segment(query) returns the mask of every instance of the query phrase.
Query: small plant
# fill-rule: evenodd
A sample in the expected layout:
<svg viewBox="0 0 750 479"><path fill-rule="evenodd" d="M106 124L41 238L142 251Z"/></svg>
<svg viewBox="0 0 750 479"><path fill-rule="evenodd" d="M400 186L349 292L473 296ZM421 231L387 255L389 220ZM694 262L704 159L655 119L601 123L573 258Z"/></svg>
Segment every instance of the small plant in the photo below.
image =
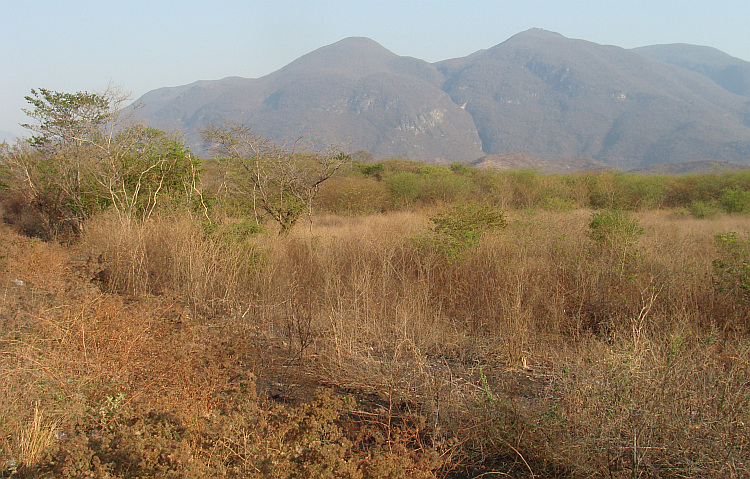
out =
<svg viewBox="0 0 750 479"><path fill-rule="evenodd" d="M711 218L715 216L720 212L720 208L713 202L706 202L697 200L690 203L687 207L687 209L690 215L698 219L707 219Z"/></svg>
<svg viewBox="0 0 750 479"><path fill-rule="evenodd" d="M127 402L126 396L122 393L120 393L116 396L107 396L105 400L95 411L99 424L104 429L109 429L113 428L112 423L116 421L123 412L124 406Z"/></svg>
<svg viewBox="0 0 750 479"><path fill-rule="evenodd" d="M644 232L635 219L628 218L619 210L607 210L594 213L589 224L589 237L596 243L603 246L618 248L625 248L634 246L639 238Z"/></svg>
<svg viewBox="0 0 750 479"><path fill-rule="evenodd" d="M735 232L724 232L716 235L714 243L718 251L718 256L713 260L714 280L714 285L717 291L737 300L740 304L744 305L750 302L750 236L744 238Z"/></svg>
<svg viewBox="0 0 750 479"><path fill-rule="evenodd" d="M486 376L481 365L479 367L479 372L482 385L482 398L486 404L493 404L496 400L495 396L492 393Z"/></svg>
<svg viewBox="0 0 750 479"><path fill-rule="evenodd" d="M492 207L468 204L470 205L460 205L443 211L431 219L434 225L426 235L411 239L418 247L436 251L451 261L457 260L470 248L476 245L484 233L498 230L507 227L507 221L501 212Z"/></svg>

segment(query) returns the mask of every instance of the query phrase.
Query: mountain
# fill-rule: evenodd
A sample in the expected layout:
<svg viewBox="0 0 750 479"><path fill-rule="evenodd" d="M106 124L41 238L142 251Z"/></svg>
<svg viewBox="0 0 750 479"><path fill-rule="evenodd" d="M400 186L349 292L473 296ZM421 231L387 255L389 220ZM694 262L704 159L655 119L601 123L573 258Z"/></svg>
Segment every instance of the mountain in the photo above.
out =
<svg viewBox="0 0 750 479"><path fill-rule="evenodd" d="M742 123L750 107L743 97L737 97L701 75L659 62L620 48L571 39L544 30L531 30L515 36L500 45L465 58L439 63L438 68L447 78L444 88L456 103L464 104L475 120L485 153L519 151L545 159L563 157L586 157L626 169L658 163L714 158L736 161L750 161L750 125Z"/></svg>
<svg viewBox="0 0 750 479"><path fill-rule="evenodd" d="M364 38L349 38L303 56L285 67L260 79L229 78L212 82L198 82L191 85L156 90L141 97L137 102L144 105L138 114L150 124L159 128L180 130L187 135L189 145L195 150L202 151L199 131L208 122L219 122L223 118L251 125L257 134L288 142L305 135L307 140L314 143L339 145L346 149L369 151L381 157L405 155L415 159L448 158L476 158L482 155L481 145L471 116L441 90L442 76L433 65L417 59L398 56L371 40Z"/></svg>
<svg viewBox="0 0 750 479"><path fill-rule="evenodd" d="M205 153L199 133L204 124L224 118L253 126L255 133L288 143L302 136L314 144L335 144L352 151L365 150L380 158L404 155L413 160L471 162L486 156L518 152L547 161L562 158L587 158L622 170L658 164L713 159L750 164L750 99L709 76L709 69L687 68L678 62L657 48L630 50L571 39L536 28L516 35L500 44L464 57L432 63L396 55L368 38L348 38L309 53L277 71L259 79L229 78L155 90L139 98L141 119L158 128L182 131L194 152ZM720 55L711 53L703 63L717 66ZM682 57L695 57L689 52Z"/></svg>
<svg viewBox="0 0 750 479"><path fill-rule="evenodd" d="M670 44L666 45L656 45L638 48L632 50L653 59L681 67L701 74L710 78L725 89L733 93L750 97L750 62L739 59L713 48L709 47L684 44Z"/></svg>

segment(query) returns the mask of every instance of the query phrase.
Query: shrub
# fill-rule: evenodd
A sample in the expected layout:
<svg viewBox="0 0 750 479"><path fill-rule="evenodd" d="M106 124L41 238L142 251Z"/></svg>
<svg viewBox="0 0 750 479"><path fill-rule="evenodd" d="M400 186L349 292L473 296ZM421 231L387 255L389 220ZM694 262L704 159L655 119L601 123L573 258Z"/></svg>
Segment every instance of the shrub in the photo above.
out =
<svg viewBox="0 0 750 479"><path fill-rule="evenodd" d="M589 224L589 237L596 243L603 246L619 249L633 247L639 238L644 232L635 219L628 218L619 210L607 210L594 213Z"/></svg>
<svg viewBox="0 0 750 479"><path fill-rule="evenodd" d="M316 206L318 210L335 214L350 215L364 215L382 212L390 209L391 203L386 185L381 181L369 178L343 177L335 177L322 185L320 193L316 199Z"/></svg>
<svg viewBox="0 0 750 479"><path fill-rule="evenodd" d="M740 188L730 188L723 191L719 201L724 210L728 213L750 213L750 191L747 191Z"/></svg>
<svg viewBox="0 0 750 479"><path fill-rule="evenodd" d="M714 283L716 290L737 302L742 307L747 306L750 301L750 235L743 238L737 233L729 231L717 234L714 243L717 248L718 256L712 261L715 278Z"/></svg>
<svg viewBox="0 0 750 479"><path fill-rule="evenodd" d="M507 227L507 222L503 214L495 208L478 205L461 205L445 210L430 219L434 225L427 234L413 239L413 241L418 247L435 251L452 261L458 259L468 249L476 245L482 235L486 232L498 230Z"/></svg>
<svg viewBox="0 0 750 479"><path fill-rule="evenodd" d="M720 211L720 210L716 203L712 201L705 201L695 200L688 204L687 208L689 213L694 217L700 219L704 219L711 218L717 215Z"/></svg>
<svg viewBox="0 0 750 479"><path fill-rule="evenodd" d="M418 199L421 187L421 182L422 178L418 174L410 172L399 172L388 177L384 180L389 192L393 197L395 203L399 206L407 206L412 204Z"/></svg>
<svg viewBox="0 0 750 479"><path fill-rule="evenodd" d="M626 275L630 278L636 274L638 262L637 245L639 238L643 235L644 231L639 225L637 220L626 216L620 210L607 210L594 213L590 222L588 236L595 244L604 260L609 261L613 272L615 271L622 280Z"/></svg>

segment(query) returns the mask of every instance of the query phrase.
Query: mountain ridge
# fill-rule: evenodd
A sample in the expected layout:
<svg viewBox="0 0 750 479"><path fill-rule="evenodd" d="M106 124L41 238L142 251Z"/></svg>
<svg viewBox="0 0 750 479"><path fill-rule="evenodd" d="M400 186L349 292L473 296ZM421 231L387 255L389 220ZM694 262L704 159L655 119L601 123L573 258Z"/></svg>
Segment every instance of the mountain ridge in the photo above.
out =
<svg viewBox="0 0 750 479"><path fill-rule="evenodd" d="M570 38L540 29L530 29L496 45L462 57L432 63L395 54L368 37L350 37L308 53L271 74L255 79L234 77L154 90L136 101L145 105L138 113L148 123L159 128L182 130L194 152L204 152L199 133L203 124L224 118L252 125L256 133L283 142L306 134L312 143L337 145L354 150L365 150L378 157L406 156L414 160L469 163L485 156L519 152L545 160L560 158L588 158L616 168L631 169L655 164L713 159L750 164L750 97L729 91L707 73L713 70L678 63L679 55L647 47L631 50ZM693 64L721 64L713 52L705 59L696 58ZM750 64L734 58L730 66Z"/></svg>

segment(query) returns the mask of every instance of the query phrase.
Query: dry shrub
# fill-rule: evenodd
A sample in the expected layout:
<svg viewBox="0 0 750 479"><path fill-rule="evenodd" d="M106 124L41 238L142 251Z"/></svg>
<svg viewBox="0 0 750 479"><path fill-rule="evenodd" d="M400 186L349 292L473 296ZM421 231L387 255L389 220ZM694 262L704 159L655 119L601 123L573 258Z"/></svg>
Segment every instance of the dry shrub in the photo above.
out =
<svg viewBox="0 0 750 479"><path fill-rule="evenodd" d="M295 344L316 362L310 368L329 384L375 393L392 401L414 400L421 415L431 418L434 430L456 430L471 417L478 386L477 366L484 363L489 381L499 381L507 367L529 365L539 372L556 364L595 364L573 384L601 396L611 386L601 378L613 375L595 355L635 348L655 364L613 380L635 384L619 392L632 406L650 400L652 416L660 418L660 429L673 428L672 436L651 435L647 446L649 466L640 459L627 467L625 459L601 460L603 454L621 454L628 446L618 438L617 447L601 443L582 447L593 425L616 414L615 407L584 418L565 417L567 426L551 437L541 433L539 415L561 423L565 406L577 415L576 390L565 390L565 397L555 402L537 401L523 407L512 407L516 414L503 416L519 429L477 427L465 441L467 451L494 450L499 458L524 457L535 470L599 475L629 468L641 471L715 471L716 462L697 461L689 469L669 468L674 454L670 441L684 433L684 418L660 410L685 401L677 393L691 388L707 407L713 392L693 387L693 381L711 382L699 360L682 363L680 379L662 375L672 354L667 346L683 332L720 337L742 326L718 301L711 282L711 235L688 219L636 215L645 232L624 243L599 243L589 236L590 211L564 213L516 213L506 233L484 239L459 261L450 262L418 252L402 237L372 233L365 224L346 234L314 236L314 240L290 237L278 245L281 260L295 265L276 266L276 290L299 290L298 314L287 314L285 321L293 324L302 317L309 339ZM549 448L562 448L558 441L568 441L582 456L549 454ZM551 353L568 341L581 345L562 357ZM707 458L715 453L694 441L688 449ZM498 424L491 406L478 424ZM611 425L606 434L626 438L620 425ZM741 411L744 398L735 394L733 408ZM342 225L327 219L322 231L333 225L340 232ZM663 384L671 393L657 390L665 377L676 382ZM504 399L513 405L522 401L512 394ZM736 452L745 446L736 442L727 446ZM732 386L736 391L743 378L736 375ZM733 468L743 464L738 455ZM539 377L537 384L550 382Z"/></svg>
<svg viewBox="0 0 750 479"><path fill-rule="evenodd" d="M19 435L18 446L19 451L18 462L18 467L22 471L36 464L45 450L52 444L55 434L57 426L56 422L45 419L43 415L35 404L33 417L24 428L22 428Z"/></svg>
<svg viewBox="0 0 750 479"><path fill-rule="evenodd" d="M315 209L329 213L344 215L363 215L383 212L392 208L392 203L386 185L382 182L364 178L344 177L334 177L321 185L320 191L315 200Z"/></svg>
<svg viewBox="0 0 750 479"><path fill-rule="evenodd" d="M32 242L18 243L17 251L39 248L22 262L5 260L7 292L3 312L26 316L26 323L3 338L2 379L16 386L4 392L3 436L17 437L35 401L58 418L63 429L76 421L103 436L84 435L58 450L74 450L92 473L92 461L133 461L142 456L141 475L180 474L193 456L192 470L201 475L344 477L411 477L500 475L550 477L747 477L748 464L744 454L750 444L747 326L733 308L725 306L711 279L717 231L750 231L748 218L720 216L710 221L666 214L638 213L632 217L644 231L625 249L590 236L592 211L542 212L529 210L510 213L508 229L483 237L454 260L419 248L409 239L427 230L430 212L351 217L322 216L284 236L264 235L239 240L208 231L187 220L162 220L139 225L92 223L80 248L102 258L102 269L110 268L109 286L130 294L103 293L71 282L61 249ZM36 306L20 314L23 293L7 275L25 275L36 283ZM294 406L273 404L255 396L268 391L268 382L280 381L278 398L296 402ZM325 393L312 403L310 391L320 383L355 395L351 400ZM248 263L247 251L263 253ZM161 415L173 410L179 422ZM54 409L52 397L65 397ZM41 276L27 272L39 265Z"/></svg>
<svg viewBox="0 0 750 479"><path fill-rule="evenodd" d="M607 475L619 477L746 477L748 464L744 453L750 440L746 424L750 394L745 386L748 376L747 347L718 340L715 335L698 336L687 330L676 330L668 334L653 336L644 344L622 341L610 349L592 344L585 348L588 354L578 358L559 358L578 361L558 368L556 397L549 402L555 413L547 422L554 458L575 466L575 476Z"/></svg>

